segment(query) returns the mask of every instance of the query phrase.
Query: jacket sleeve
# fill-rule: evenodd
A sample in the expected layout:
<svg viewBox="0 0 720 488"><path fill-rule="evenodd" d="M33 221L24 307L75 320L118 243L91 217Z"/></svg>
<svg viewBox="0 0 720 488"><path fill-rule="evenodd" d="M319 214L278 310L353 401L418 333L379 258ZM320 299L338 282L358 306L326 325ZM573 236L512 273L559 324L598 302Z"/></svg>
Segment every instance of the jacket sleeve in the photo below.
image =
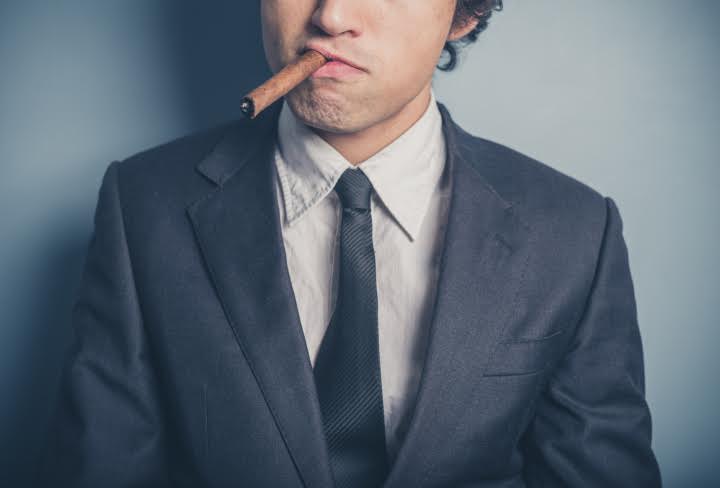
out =
<svg viewBox="0 0 720 488"><path fill-rule="evenodd" d="M152 367L125 234L119 190L118 163L113 161L104 173L94 217L94 229L91 237L80 287L72 313L74 340L63 371L59 399L39 477L43 486L82 487L167 487L163 444L164 436L156 377Z"/></svg>
<svg viewBox="0 0 720 488"><path fill-rule="evenodd" d="M537 403L536 414L523 439L525 458L525 479L528 487L661 487L660 471L651 448L651 417L645 398L643 352L637 320L633 285L629 267L627 250L622 233L622 221L614 200L606 196L606 222L593 284L574 337L565 355L556 366Z"/></svg>

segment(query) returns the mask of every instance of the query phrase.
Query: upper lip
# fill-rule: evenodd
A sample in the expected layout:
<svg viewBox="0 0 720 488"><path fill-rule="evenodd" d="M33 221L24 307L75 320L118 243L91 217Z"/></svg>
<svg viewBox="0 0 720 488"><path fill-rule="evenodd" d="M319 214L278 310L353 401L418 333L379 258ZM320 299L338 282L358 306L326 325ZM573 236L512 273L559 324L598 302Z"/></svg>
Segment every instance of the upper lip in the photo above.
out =
<svg viewBox="0 0 720 488"><path fill-rule="evenodd" d="M306 50L311 49L319 52L325 56L328 59L332 61L339 61L354 67L361 70L364 70L364 68L356 63L344 57L329 49L314 43L308 43L305 48Z"/></svg>

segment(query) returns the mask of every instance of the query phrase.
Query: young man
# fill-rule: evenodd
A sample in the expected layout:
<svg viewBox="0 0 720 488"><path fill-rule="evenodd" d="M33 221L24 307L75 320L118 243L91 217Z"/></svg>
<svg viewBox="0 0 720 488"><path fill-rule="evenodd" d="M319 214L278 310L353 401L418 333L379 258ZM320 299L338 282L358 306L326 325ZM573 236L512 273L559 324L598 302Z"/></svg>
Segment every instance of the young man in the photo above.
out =
<svg viewBox="0 0 720 488"><path fill-rule="evenodd" d="M74 316L76 341L67 367L48 470L52 486L105 487L281 487L660 486L660 476L650 445L652 424L645 400L642 350L621 219L613 200L539 162L463 131L433 96L431 78L445 44L478 33L489 15L490 1L417 0L262 0L263 41L267 60L275 73L310 47L347 62L318 72L257 117L187 137L109 165L101 187L83 283Z"/></svg>

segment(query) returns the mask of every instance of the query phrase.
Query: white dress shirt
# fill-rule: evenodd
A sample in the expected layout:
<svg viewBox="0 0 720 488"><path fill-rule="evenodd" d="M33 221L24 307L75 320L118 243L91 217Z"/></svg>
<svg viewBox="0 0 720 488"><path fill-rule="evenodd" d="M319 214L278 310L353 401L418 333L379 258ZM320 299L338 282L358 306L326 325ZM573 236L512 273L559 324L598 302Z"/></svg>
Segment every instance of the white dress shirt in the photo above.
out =
<svg viewBox="0 0 720 488"><path fill-rule="evenodd" d="M393 142L359 165L372 184L371 213L377 284L379 350L387 447L391 463L405 434L419 384L434 301L450 193L449 171L445 173L446 151L441 115L432 90L430 103L421 118ZM342 206L334 187L343 171L354 166L327 142L296 118L285 100L279 119L277 143L275 147L276 187L289 273L312 366L331 318L338 291L339 252Z"/></svg>

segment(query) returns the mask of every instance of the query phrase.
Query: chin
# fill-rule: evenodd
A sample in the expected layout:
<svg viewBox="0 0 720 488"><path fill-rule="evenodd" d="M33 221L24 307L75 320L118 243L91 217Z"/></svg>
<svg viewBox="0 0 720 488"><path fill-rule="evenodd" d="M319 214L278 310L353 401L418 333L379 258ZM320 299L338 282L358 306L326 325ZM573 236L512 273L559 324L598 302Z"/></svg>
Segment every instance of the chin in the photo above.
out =
<svg viewBox="0 0 720 488"><path fill-rule="evenodd" d="M358 131L356 118L358 114L356 110L344 103L324 97L320 97L308 90L297 89L286 96L288 104L297 118L306 125L322 131L334 133L351 133Z"/></svg>

